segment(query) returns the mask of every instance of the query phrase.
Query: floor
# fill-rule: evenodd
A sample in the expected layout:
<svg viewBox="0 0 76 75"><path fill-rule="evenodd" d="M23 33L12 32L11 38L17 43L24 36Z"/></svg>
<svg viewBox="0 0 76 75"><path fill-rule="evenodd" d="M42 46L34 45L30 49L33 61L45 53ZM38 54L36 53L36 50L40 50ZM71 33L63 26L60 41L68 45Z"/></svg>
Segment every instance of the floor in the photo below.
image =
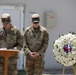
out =
<svg viewBox="0 0 76 75"><path fill-rule="evenodd" d="M61 74L42 74L45 75L63 75ZM72 74L63 74L66 75L74 75Z"/></svg>
<svg viewBox="0 0 76 75"><path fill-rule="evenodd" d="M49 70L45 70L43 75L63 75L62 73L62 69L53 69ZM74 75L73 73L74 73L72 69L67 69L64 71L64 75Z"/></svg>
<svg viewBox="0 0 76 75"><path fill-rule="evenodd" d="M62 69L53 69L49 70L45 70L43 74L44 75L62 75ZM74 73L72 69L66 69L64 75L75 75L72 73ZM18 73L18 75L26 75L26 71L24 70L19 70Z"/></svg>

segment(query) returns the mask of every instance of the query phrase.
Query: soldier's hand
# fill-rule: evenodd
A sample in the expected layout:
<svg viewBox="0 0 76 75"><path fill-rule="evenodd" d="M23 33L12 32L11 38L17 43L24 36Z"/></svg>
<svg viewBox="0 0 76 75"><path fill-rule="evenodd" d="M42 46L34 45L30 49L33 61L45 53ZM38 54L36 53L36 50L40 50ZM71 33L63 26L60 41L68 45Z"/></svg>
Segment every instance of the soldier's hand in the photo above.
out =
<svg viewBox="0 0 76 75"><path fill-rule="evenodd" d="M37 58L39 55L39 53L37 52L30 52L29 55L33 58Z"/></svg>
<svg viewBox="0 0 76 75"><path fill-rule="evenodd" d="M36 55L32 52L30 52L29 54L33 59L35 56Z"/></svg>
<svg viewBox="0 0 76 75"><path fill-rule="evenodd" d="M33 52L34 56L34 58L37 58L39 55L39 53L37 52Z"/></svg>

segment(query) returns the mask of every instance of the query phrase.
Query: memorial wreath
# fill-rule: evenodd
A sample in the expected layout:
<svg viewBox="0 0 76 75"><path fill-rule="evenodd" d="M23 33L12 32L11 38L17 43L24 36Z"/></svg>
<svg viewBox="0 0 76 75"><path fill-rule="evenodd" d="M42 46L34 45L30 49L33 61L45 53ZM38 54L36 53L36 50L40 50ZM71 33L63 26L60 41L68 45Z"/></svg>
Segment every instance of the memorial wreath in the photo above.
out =
<svg viewBox="0 0 76 75"><path fill-rule="evenodd" d="M57 61L61 64L65 66L71 66L75 64L76 62L76 34L72 33L67 33L69 34L60 35L60 36L53 44L54 49L53 50L54 55Z"/></svg>

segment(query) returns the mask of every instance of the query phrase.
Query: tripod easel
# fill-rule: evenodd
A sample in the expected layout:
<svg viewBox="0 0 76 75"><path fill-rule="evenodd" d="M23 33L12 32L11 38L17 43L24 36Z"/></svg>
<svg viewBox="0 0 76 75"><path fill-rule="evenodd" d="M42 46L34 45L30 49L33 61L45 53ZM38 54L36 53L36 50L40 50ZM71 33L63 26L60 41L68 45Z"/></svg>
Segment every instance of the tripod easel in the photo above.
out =
<svg viewBox="0 0 76 75"><path fill-rule="evenodd" d="M73 72L73 74L76 75L76 70L74 65L72 66ZM64 75L65 70L66 66L63 66L63 68L62 75Z"/></svg>

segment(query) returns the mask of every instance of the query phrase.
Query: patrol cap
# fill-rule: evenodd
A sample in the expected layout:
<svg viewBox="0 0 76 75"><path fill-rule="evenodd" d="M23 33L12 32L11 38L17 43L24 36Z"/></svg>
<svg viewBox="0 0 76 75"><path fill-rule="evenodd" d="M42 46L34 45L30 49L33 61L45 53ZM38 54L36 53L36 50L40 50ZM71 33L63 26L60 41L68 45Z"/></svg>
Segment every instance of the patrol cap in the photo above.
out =
<svg viewBox="0 0 76 75"><path fill-rule="evenodd" d="M32 17L32 22L37 23L40 21L40 17L39 14L34 14L30 17Z"/></svg>
<svg viewBox="0 0 76 75"><path fill-rule="evenodd" d="M10 14L6 13L4 13L3 15L2 13L1 20L3 24L8 24L10 21Z"/></svg>

